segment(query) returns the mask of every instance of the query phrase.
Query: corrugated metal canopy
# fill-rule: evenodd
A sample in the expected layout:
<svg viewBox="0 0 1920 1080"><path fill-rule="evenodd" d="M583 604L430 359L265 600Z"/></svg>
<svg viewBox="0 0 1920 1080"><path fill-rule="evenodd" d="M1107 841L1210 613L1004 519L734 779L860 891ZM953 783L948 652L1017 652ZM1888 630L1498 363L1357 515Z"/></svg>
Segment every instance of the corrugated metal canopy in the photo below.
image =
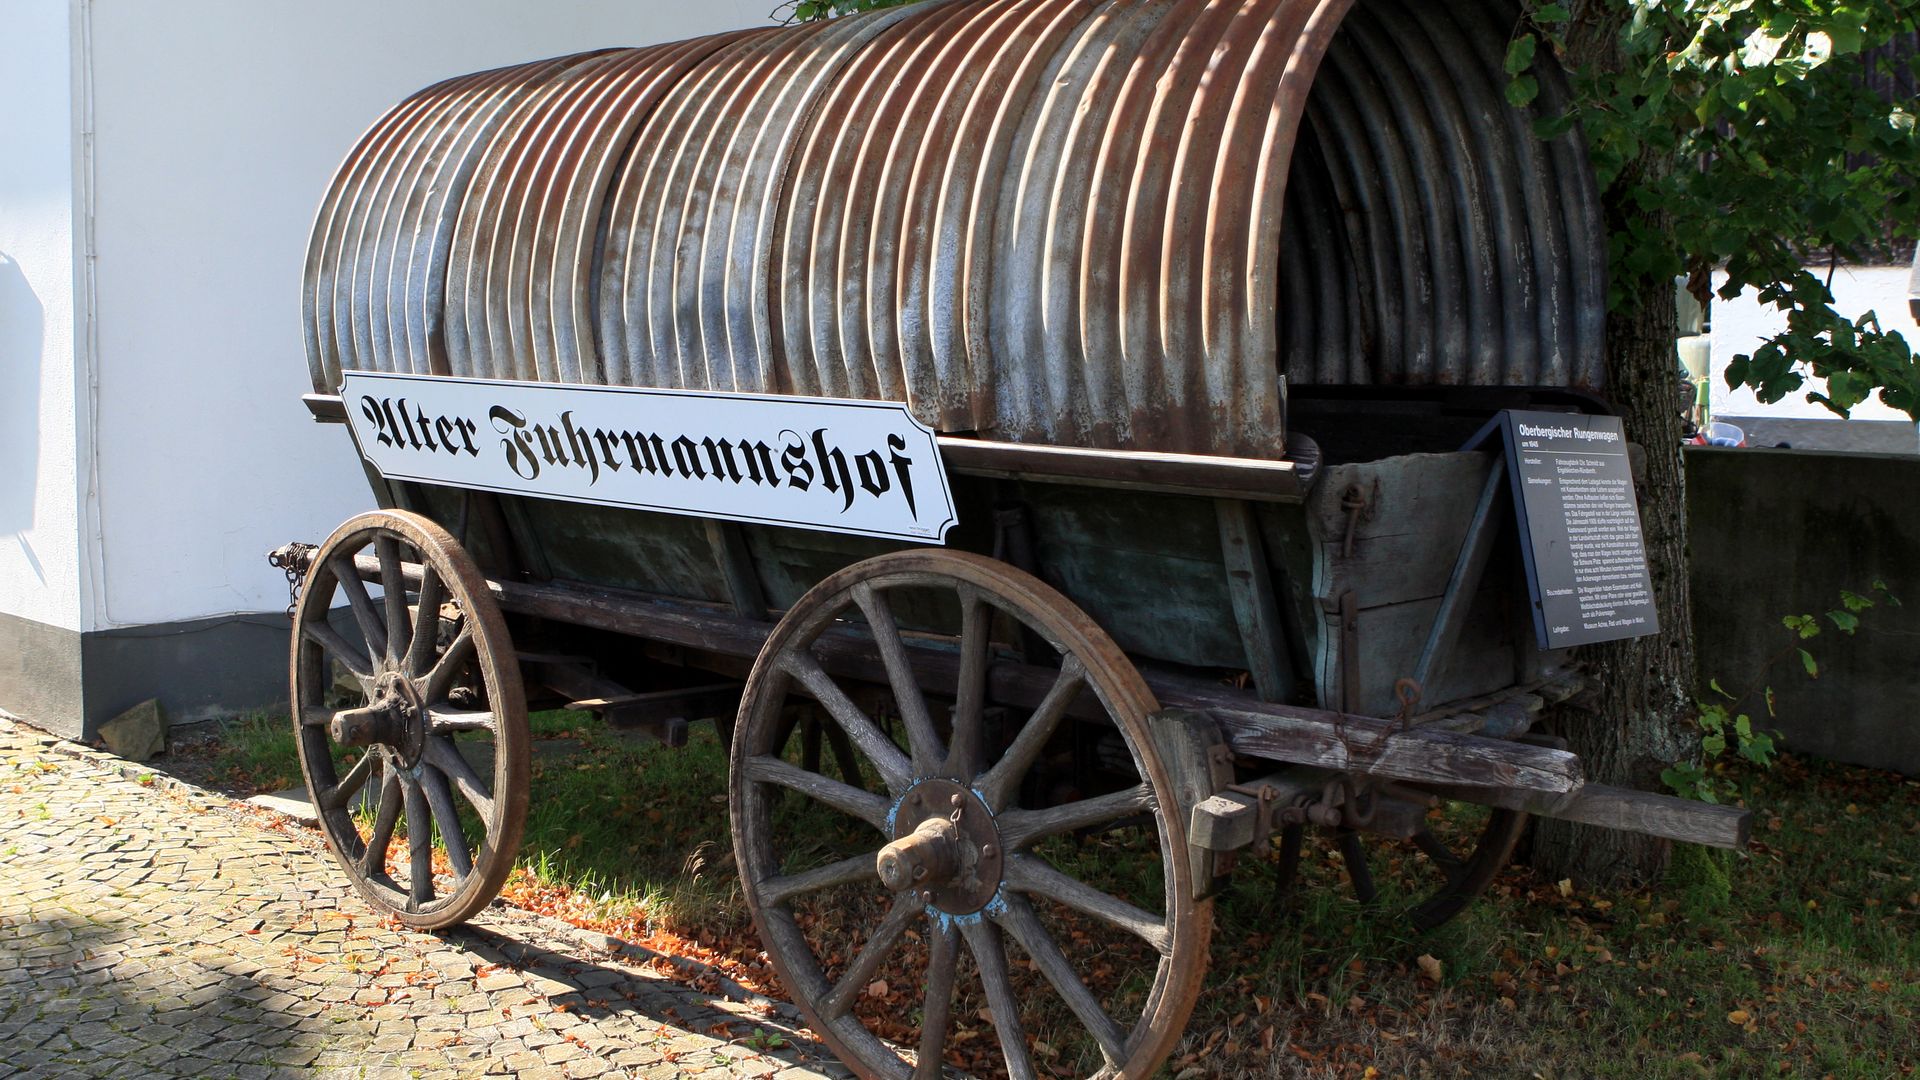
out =
<svg viewBox="0 0 1920 1080"><path fill-rule="evenodd" d="M309 357L317 389L332 390L342 368L904 400L933 427L1016 441L1257 456L1281 454L1284 383L1599 386L1603 248L1590 172L1577 136L1541 144L1530 134L1534 115L1564 102L1563 81L1547 71L1538 107L1515 111L1504 102L1502 59L1515 12L1502 0L990 0L930 3L831 21L571 57L450 80L416 94L374 125L342 167L316 221L305 283Z"/></svg>

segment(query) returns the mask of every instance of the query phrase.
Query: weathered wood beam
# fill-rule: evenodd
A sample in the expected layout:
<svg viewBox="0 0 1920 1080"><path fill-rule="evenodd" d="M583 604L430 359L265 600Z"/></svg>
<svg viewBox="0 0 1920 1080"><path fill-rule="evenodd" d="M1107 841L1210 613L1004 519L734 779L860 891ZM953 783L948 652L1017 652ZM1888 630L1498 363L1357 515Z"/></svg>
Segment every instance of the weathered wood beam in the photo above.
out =
<svg viewBox="0 0 1920 1080"><path fill-rule="evenodd" d="M948 469L962 474L1144 490L1276 502L1299 502L1304 496L1307 479L1296 462L1157 452L1106 450L1034 444L1021 444L942 436L937 445Z"/></svg>
<svg viewBox="0 0 1920 1080"><path fill-rule="evenodd" d="M1402 730L1393 722L1310 709L1267 710L1209 708L1238 754L1406 781L1514 788L1534 792L1565 793L1579 787L1583 780L1578 756L1566 751L1433 729Z"/></svg>
<svg viewBox="0 0 1920 1080"><path fill-rule="evenodd" d="M1237 499L1217 499L1215 504L1228 591L1247 662L1258 696L1267 701L1284 701L1294 696L1295 678L1262 538L1248 503Z"/></svg>
<svg viewBox="0 0 1920 1080"><path fill-rule="evenodd" d="M1590 783L1563 795L1496 788L1424 784L1420 787L1444 798L1523 811L1532 814L1703 845L1738 850L1747 846L1751 830L1751 813L1744 809L1689 800L1659 794Z"/></svg>
<svg viewBox="0 0 1920 1080"><path fill-rule="evenodd" d="M1149 675L1149 681L1164 708L1193 708L1210 713L1226 732L1236 754L1409 781L1565 793L1582 782L1577 756L1564 751L1436 730L1402 730L1394 722L1322 710L1262 702L1239 690L1195 680ZM504 609L730 655L754 657L772 628L770 623L742 619L719 608L702 608L638 594L575 585L490 582L490 586ZM838 629L822 636L814 651L823 668L838 676L884 683L886 668L870 636ZM1058 678L1052 669L997 660L989 671L988 690L992 703L1024 708L1036 706ZM911 645L915 677L932 692L957 684L959 658L954 652ZM1089 690L1068 709L1070 714L1095 719L1105 715ZM368 559L360 568L364 574L377 573L377 564Z"/></svg>

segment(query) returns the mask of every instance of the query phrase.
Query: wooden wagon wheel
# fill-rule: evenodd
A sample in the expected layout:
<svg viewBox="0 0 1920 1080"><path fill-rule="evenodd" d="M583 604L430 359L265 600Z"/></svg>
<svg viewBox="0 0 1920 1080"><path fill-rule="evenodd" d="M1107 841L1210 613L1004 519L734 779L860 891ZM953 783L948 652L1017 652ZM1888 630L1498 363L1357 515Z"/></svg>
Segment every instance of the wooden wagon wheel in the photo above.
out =
<svg viewBox="0 0 1920 1080"><path fill-rule="evenodd" d="M1195 901L1175 781L1149 739L1147 721L1158 703L1114 641L1066 598L1026 573L978 555L910 550L867 560L827 578L787 611L760 654L745 689L732 746L731 826L746 898L774 966L811 1025L854 1070L868 1077L940 1076L953 1019L990 1018L1005 1072L1019 1079L1037 1074L1028 1037L1042 1020L1058 1024L1066 1038L1086 1049L1086 1071L1109 1077L1147 1077L1179 1038L1204 975L1212 905ZM1123 739L1137 782L1120 790L1027 809L1021 784L1062 727L1069 708L1104 715ZM994 642L1022 640L1022 628L1055 651L1059 675L1029 715L990 738L985 707ZM819 703L858 748L864 773L878 777L884 793L802 769L775 743L790 696ZM1136 833L1151 881L1120 896L1103 890L1102 859L1082 859L1063 870L1055 848L1069 832L1102 828ZM926 609L929 598L957 611L957 637L938 639L948 650L909 649L895 612ZM823 668L818 647L831 636L840 647L851 637L868 651L874 683L841 682ZM905 1002L887 1002L883 1018L862 998L907 955L925 962ZM1106 988L1107 1002L1085 981L1092 969L1134 956L1138 965L1130 992ZM839 825L852 856L822 853L821 813ZM902 735L891 735L879 710L856 703L877 695L890 703ZM909 1060L875 1032L917 1045ZM1071 944L1059 940L1049 921L1074 928ZM816 816L795 815L793 791Z"/></svg>
<svg viewBox="0 0 1920 1080"><path fill-rule="evenodd" d="M1509 861L1529 817L1526 813L1499 808L1488 808L1488 815L1468 846L1460 852L1425 825L1405 842L1419 857L1420 872L1431 884L1429 892L1416 886L1415 900L1404 908L1404 916L1421 933L1438 927L1459 914L1488 887ZM1346 827L1333 831L1351 890L1362 904L1373 904L1378 895L1361 832ZM1295 824L1282 830L1276 890L1282 894L1291 888L1298 871L1305 826Z"/></svg>
<svg viewBox="0 0 1920 1080"><path fill-rule="evenodd" d="M494 899L512 867L524 826L529 790L529 738L522 680L503 619L476 565L452 537L428 519L396 510L359 514L341 526L316 551L294 614L290 685L299 756L310 797L332 852L359 891L375 909L417 928L443 928L468 919ZM371 555L378 567L375 597L354 564L361 555ZM328 617L341 599L352 615L337 624ZM328 700L349 684L347 708L333 708ZM409 580L406 563L419 564L418 576Z"/></svg>

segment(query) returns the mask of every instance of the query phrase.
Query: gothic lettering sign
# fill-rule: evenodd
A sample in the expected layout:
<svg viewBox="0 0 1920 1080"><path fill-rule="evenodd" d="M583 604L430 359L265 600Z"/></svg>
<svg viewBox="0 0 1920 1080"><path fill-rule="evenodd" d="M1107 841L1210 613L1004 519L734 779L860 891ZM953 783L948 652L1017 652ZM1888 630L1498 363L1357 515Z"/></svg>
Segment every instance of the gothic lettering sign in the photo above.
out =
<svg viewBox="0 0 1920 1080"><path fill-rule="evenodd" d="M387 478L686 515L939 543L957 519L934 435L899 403L346 372L341 393L356 443L369 463Z"/></svg>
<svg viewBox="0 0 1920 1080"><path fill-rule="evenodd" d="M1511 410L1503 412L1475 442L1497 431L1504 442L1529 583L1538 641L1543 648L1557 648L1655 634L1659 629L1622 423L1617 417Z"/></svg>

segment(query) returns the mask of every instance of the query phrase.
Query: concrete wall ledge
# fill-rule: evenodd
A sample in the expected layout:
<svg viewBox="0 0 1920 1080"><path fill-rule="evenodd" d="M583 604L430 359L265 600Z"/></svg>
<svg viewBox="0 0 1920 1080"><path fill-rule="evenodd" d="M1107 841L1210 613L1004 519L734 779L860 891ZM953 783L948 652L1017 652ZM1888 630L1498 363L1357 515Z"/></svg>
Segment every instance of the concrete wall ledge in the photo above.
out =
<svg viewBox="0 0 1920 1080"><path fill-rule="evenodd" d="M74 740L91 738L100 724L148 698L158 698L172 724L182 724L264 710L285 711L289 620L277 614L243 615L80 633L0 613L0 688L0 707L37 727Z"/></svg>

